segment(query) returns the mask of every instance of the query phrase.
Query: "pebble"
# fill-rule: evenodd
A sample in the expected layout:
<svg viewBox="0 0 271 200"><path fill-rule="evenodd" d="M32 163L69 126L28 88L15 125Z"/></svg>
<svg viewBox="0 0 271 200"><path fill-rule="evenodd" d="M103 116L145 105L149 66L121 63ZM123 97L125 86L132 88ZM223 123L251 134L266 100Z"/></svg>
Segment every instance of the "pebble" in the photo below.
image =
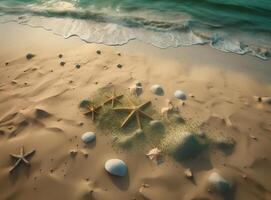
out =
<svg viewBox="0 0 271 200"><path fill-rule="evenodd" d="M81 66L80 64L76 64L75 66L78 70Z"/></svg>
<svg viewBox="0 0 271 200"><path fill-rule="evenodd" d="M96 138L96 136L94 132L87 132L83 134L81 138L84 143L89 143L95 140Z"/></svg>
<svg viewBox="0 0 271 200"><path fill-rule="evenodd" d="M103 69L106 70L110 67L107 66L104 66Z"/></svg>
<svg viewBox="0 0 271 200"><path fill-rule="evenodd" d="M70 155L74 157L77 155L77 150L73 149L71 150L70 151Z"/></svg>
<svg viewBox="0 0 271 200"><path fill-rule="evenodd" d="M174 95L177 99L186 100L186 98L187 98L185 93L184 92L180 90L176 90L174 93Z"/></svg>
<svg viewBox="0 0 271 200"><path fill-rule="evenodd" d="M60 65L63 66L66 64L63 60L61 63L60 61Z"/></svg>
<svg viewBox="0 0 271 200"><path fill-rule="evenodd" d="M245 174L243 174L242 177L243 179L247 179L247 175Z"/></svg>
<svg viewBox="0 0 271 200"><path fill-rule="evenodd" d="M195 97L194 94L190 93L189 96L189 97L194 98Z"/></svg>
<svg viewBox="0 0 271 200"><path fill-rule="evenodd" d="M186 169L184 172L185 176L189 179L193 178L193 174L190 168Z"/></svg>
<svg viewBox="0 0 271 200"><path fill-rule="evenodd" d="M161 85L156 84L152 86L151 86L150 90L155 94L161 96L164 94L164 91Z"/></svg>
<svg viewBox="0 0 271 200"><path fill-rule="evenodd" d="M61 58L64 56L61 54L59 54L58 57Z"/></svg>
<svg viewBox="0 0 271 200"><path fill-rule="evenodd" d="M102 53L100 52L102 51L98 50L95 52L99 55Z"/></svg>
<svg viewBox="0 0 271 200"><path fill-rule="evenodd" d="M28 53L26 56L27 61L28 60L32 59L35 55L31 53Z"/></svg>
<svg viewBox="0 0 271 200"><path fill-rule="evenodd" d="M252 135L250 135L250 138L254 140L258 140L258 138L256 136Z"/></svg>
<svg viewBox="0 0 271 200"><path fill-rule="evenodd" d="M78 122L77 125L79 126L83 126L85 124L82 122Z"/></svg>
<svg viewBox="0 0 271 200"><path fill-rule="evenodd" d="M143 182L142 187L147 188L151 187L150 186L149 184L144 183Z"/></svg>
<svg viewBox="0 0 271 200"><path fill-rule="evenodd" d="M122 68L123 66L120 64L117 65L118 68Z"/></svg>
<svg viewBox="0 0 271 200"><path fill-rule="evenodd" d="M17 81L13 80L10 82L13 84L17 84Z"/></svg>
<svg viewBox="0 0 271 200"><path fill-rule="evenodd" d="M111 174L113 175L122 177L126 175L127 171L128 170L126 165L122 160L118 159L110 159L106 161L105 166L105 170Z"/></svg>
<svg viewBox="0 0 271 200"><path fill-rule="evenodd" d="M5 66L8 66L10 64L7 62L6 61Z"/></svg>

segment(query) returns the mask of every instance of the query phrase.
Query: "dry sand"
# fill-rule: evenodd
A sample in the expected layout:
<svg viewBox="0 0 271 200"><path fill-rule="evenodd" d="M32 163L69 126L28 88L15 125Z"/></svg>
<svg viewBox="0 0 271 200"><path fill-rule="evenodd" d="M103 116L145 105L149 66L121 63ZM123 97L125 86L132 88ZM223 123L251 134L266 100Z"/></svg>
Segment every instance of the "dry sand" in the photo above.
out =
<svg viewBox="0 0 271 200"><path fill-rule="evenodd" d="M192 199L224 199L223 195L218 195L213 192L208 192L207 181L208 174L216 170L234 182L234 193L228 199L245 200L267 200L271 198L271 106L256 102L253 96L271 96L270 61L263 61L253 57L227 54L202 46L163 50L136 42L120 47L111 47L102 45L82 43L78 38L65 39L42 30L14 24L1 24L0 29L0 131L0 199L19 200L44 199L95 199L99 200L112 199L151 199L155 200ZM130 150L122 150L112 145L112 137L96 128L89 118L85 117L78 107L80 101L95 94L102 87L112 85L119 91L128 91L128 87L138 79L143 85L143 92L140 98L144 100L150 100L158 110L165 105L165 100L170 99L181 108L181 114L187 120L197 121L203 130L212 134L222 134L233 137L236 143L232 151L228 152L210 148L196 157L178 163L168 155L165 162L157 166L146 157L146 149L134 148ZM36 152L30 159L31 167L20 166L12 176L8 174L13 162L8 154L17 153L22 145L27 152L35 148ZM128 173L124 178L113 177L104 170L104 162L110 158L119 158L127 163ZM172 95L177 88L195 94L195 98L188 98L184 107ZM94 131L97 135L96 143L85 146L79 137L86 131ZM154 96L149 89L154 84L161 84L165 92L164 96ZM193 171L194 181L185 178L184 172L188 167ZM78 149L78 154L73 159L69 154L70 149ZM30 52L37 55L28 61L24 56ZM64 66L59 66L61 61L67 62ZM101 55L96 54L97 49L102 51ZM76 63L81 65L80 69L75 68ZM122 64L123 68L118 68L116 64ZM63 54L63 58L58 58L59 53ZM88 158L84 157L84 153L88 153Z"/></svg>

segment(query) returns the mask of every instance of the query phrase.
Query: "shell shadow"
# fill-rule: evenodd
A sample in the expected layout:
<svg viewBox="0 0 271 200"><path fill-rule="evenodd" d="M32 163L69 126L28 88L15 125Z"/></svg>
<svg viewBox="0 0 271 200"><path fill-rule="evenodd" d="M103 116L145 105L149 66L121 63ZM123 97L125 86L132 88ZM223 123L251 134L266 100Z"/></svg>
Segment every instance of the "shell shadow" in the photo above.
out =
<svg viewBox="0 0 271 200"><path fill-rule="evenodd" d="M108 173L111 180L116 187L123 191L127 191L129 187L130 183L130 177L129 170L127 170L127 174L123 177L120 177L112 175L107 172Z"/></svg>
<svg viewBox="0 0 271 200"><path fill-rule="evenodd" d="M97 137L95 140L90 143L85 144L84 142L84 148L88 149L92 149L95 148L96 144L96 141Z"/></svg>

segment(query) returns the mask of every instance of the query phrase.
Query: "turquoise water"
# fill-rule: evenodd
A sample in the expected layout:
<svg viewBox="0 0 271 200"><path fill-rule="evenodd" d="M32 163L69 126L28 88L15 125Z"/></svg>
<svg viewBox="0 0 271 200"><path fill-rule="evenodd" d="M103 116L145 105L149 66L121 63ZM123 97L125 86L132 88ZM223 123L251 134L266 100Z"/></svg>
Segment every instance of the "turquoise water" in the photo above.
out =
<svg viewBox="0 0 271 200"><path fill-rule="evenodd" d="M153 45L162 48L187 46L195 44L208 44L213 47L222 51L240 54L248 53L263 59L271 57L271 0L62 0L0 0L0 23L6 23L12 21L34 27L41 27L67 38L73 36L77 36L87 42L103 43L109 45L121 45L136 39Z"/></svg>

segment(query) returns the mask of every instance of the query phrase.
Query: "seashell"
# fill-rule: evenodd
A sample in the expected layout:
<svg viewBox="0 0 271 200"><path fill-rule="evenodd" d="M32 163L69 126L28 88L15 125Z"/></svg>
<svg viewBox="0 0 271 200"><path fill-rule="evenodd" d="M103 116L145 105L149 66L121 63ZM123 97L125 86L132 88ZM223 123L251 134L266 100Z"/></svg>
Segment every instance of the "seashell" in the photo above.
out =
<svg viewBox="0 0 271 200"><path fill-rule="evenodd" d="M95 140L96 138L96 137L95 133L91 132L87 132L83 134L81 138L84 143L89 143Z"/></svg>
<svg viewBox="0 0 271 200"><path fill-rule="evenodd" d="M118 159L110 159L106 161L105 166L105 170L111 174L116 176L120 176L121 177L126 175L127 171L128 170L126 165L122 160Z"/></svg>
<svg viewBox="0 0 271 200"><path fill-rule="evenodd" d="M187 98L186 94L182 91L180 90L176 90L174 93L174 95L177 99L186 100Z"/></svg>
<svg viewBox="0 0 271 200"><path fill-rule="evenodd" d="M157 84L152 86L151 86L150 90L155 94L159 96L163 96L164 95L164 91L162 87L163 86L161 86Z"/></svg>

